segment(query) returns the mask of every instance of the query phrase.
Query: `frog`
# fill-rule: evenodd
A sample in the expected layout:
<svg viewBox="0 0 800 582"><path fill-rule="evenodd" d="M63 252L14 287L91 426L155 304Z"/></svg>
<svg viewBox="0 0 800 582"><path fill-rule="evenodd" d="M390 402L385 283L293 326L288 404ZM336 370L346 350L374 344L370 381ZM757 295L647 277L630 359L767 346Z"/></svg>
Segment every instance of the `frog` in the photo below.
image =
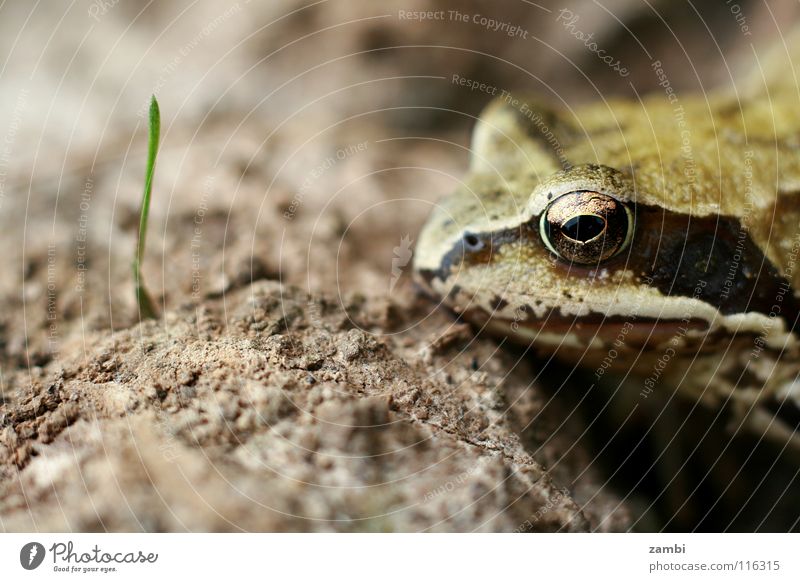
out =
<svg viewBox="0 0 800 582"><path fill-rule="evenodd" d="M733 434L743 431L799 452L798 423L800 403L800 118L797 84L787 81L786 69L774 66L771 79L757 78L742 89L693 94L665 90L630 100L618 98L567 106L531 93L505 93L491 101L476 120L471 139L469 168L456 189L437 202L418 236L414 254L414 278L422 290L481 331L534 348L536 352L582 368L597 379L621 377L635 398L647 398L653 391L671 392L713 410L724 408L730 415L727 427ZM652 75L668 80L664 65L654 60Z"/></svg>

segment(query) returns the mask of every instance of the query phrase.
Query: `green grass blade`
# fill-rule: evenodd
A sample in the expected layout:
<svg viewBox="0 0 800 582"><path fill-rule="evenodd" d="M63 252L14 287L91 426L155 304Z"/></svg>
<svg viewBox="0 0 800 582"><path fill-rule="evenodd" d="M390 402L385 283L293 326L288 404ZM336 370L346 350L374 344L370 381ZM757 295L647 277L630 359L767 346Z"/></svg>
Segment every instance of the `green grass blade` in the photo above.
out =
<svg viewBox="0 0 800 582"><path fill-rule="evenodd" d="M139 319L156 318L156 310L142 278L141 267L144 256L150 204L156 160L158 151L160 135L160 112L157 100L153 95L149 112L149 124L148 153L145 180L145 185L142 200L136 252L133 263L133 270L136 298L139 309Z"/></svg>

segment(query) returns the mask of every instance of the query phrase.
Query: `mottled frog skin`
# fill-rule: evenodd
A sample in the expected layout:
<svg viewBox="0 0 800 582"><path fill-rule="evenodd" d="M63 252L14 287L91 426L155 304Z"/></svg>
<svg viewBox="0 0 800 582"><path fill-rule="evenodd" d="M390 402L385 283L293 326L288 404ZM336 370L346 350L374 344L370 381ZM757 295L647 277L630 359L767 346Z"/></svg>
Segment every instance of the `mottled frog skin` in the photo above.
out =
<svg viewBox="0 0 800 582"><path fill-rule="evenodd" d="M486 108L474 128L470 168L460 187L440 201L419 236L415 252L415 276L427 291L485 331L522 342L600 375L623 373L641 394L674 389L711 407L726 405L735 411L732 429L743 427L798 447L794 419L800 398L798 332L800 272L800 92L787 71L773 65L772 78L756 77L744 91L695 95L660 92L636 101L606 100L576 108L558 107L529 94L497 99ZM652 74L667 77L657 62Z"/></svg>

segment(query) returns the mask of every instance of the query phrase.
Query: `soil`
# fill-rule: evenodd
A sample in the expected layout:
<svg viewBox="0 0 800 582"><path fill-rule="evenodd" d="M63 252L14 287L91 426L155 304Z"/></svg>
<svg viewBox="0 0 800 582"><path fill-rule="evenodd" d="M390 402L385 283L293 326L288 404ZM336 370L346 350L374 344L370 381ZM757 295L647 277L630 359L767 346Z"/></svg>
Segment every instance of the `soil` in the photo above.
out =
<svg viewBox="0 0 800 582"><path fill-rule="evenodd" d="M625 531L641 517L634 499L610 487L581 438L586 426L542 386L536 359L481 336L421 294L411 280L407 254L431 207L467 170L470 126L491 95L453 83L454 73L507 91L525 87L577 102L609 91L624 95L631 87L555 23L555 5L545 14L523 2L498 8L479 2L325 2L310 6L289 0L259 4L246 2L97 3L41 10L23 3L3 7L0 53L11 55L1 71L0 128L6 139L0 162L0 234L6 267L0 291L0 530L23 531ZM143 275L160 308L159 318L139 323L129 266L136 239L146 143L144 113L151 91L161 100L163 132ZM404 20L398 11L424 9L480 13L517 24L548 47L533 63L530 43L465 24ZM572 9L622 57L632 44L593 2L573 2ZM702 55L700 76L674 74L676 90L695 90L698 78L725 81L701 37L688 49ZM655 26L638 2L620 2L618 8L640 35ZM658 90L657 79L635 61L631 66L640 91ZM767 30L766 16L753 12L753 30ZM659 2L669 20L683 14ZM665 51L665 63L680 58Z"/></svg>

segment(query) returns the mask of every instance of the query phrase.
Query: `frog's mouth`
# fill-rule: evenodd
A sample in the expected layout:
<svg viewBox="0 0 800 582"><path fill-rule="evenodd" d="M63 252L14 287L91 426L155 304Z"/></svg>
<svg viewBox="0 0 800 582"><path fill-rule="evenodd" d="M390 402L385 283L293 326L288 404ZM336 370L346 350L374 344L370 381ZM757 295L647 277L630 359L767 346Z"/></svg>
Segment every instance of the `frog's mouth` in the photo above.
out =
<svg viewBox="0 0 800 582"><path fill-rule="evenodd" d="M610 348L634 350L651 350L672 344L676 347L683 347L690 343L694 344L706 337L709 327L707 321L700 319L664 319L641 317L610 317L599 314L575 317L564 316L553 312L540 318L517 320L489 316L484 310L472 309L461 314L463 318L494 336L506 337L518 344L580 349ZM709 349L714 348L709 342Z"/></svg>

